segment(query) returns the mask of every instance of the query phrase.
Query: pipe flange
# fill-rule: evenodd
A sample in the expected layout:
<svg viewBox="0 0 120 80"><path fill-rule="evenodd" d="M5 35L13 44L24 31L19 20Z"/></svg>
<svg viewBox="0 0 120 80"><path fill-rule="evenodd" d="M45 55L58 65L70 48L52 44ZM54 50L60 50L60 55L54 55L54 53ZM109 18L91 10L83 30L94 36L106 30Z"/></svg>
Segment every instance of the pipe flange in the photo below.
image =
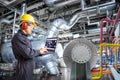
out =
<svg viewBox="0 0 120 80"><path fill-rule="evenodd" d="M85 44L81 43L80 43L78 44L77 44L72 48L71 55L72 60L78 63L85 63L90 60L91 56L91 51L89 47ZM81 56L82 56L82 57L81 58Z"/></svg>
<svg viewBox="0 0 120 80"><path fill-rule="evenodd" d="M80 64L88 62L90 63L90 69L91 69L96 65L97 59L97 49L95 45L88 40L84 38L77 38L79 39L75 39L69 42L66 46L64 50L63 58L65 62L65 63L69 69L70 68L71 68L72 63L74 63L75 62Z"/></svg>

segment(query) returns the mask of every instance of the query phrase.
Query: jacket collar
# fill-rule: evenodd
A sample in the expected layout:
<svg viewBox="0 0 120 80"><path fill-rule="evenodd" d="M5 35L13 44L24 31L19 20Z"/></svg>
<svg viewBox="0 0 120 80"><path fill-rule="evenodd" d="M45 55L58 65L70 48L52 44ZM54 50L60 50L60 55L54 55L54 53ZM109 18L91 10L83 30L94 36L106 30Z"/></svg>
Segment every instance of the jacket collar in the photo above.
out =
<svg viewBox="0 0 120 80"><path fill-rule="evenodd" d="M27 35L21 30L19 30L19 34L20 33L25 36L27 37L29 35Z"/></svg>

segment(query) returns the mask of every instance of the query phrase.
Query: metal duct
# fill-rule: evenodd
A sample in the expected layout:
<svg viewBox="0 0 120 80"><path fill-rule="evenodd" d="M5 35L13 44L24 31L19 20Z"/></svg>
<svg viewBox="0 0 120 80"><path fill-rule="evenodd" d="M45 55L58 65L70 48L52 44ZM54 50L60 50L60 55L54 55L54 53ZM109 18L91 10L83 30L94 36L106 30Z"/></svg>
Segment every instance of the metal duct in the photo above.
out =
<svg viewBox="0 0 120 80"><path fill-rule="evenodd" d="M68 1L64 0L44 0L44 1L47 6L56 8L57 7L61 7L65 5L70 4L76 1L80 1L78 0L66 0Z"/></svg>
<svg viewBox="0 0 120 80"><path fill-rule="evenodd" d="M52 7L56 4L55 3L61 2L66 0L43 0L47 6Z"/></svg>
<svg viewBox="0 0 120 80"><path fill-rule="evenodd" d="M88 22L87 20L88 25L95 25L99 26L100 24L100 22L96 22L90 23L89 15L88 17L87 15Z"/></svg>
<svg viewBox="0 0 120 80"><path fill-rule="evenodd" d="M5 19L1 19L0 21L0 25L2 23L6 23L10 24L12 21Z"/></svg>
<svg viewBox="0 0 120 80"><path fill-rule="evenodd" d="M47 38L57 37L59 33L59 30L67 30L71 28L78 20L79 16L78 18L78 13L74 15L70 20L71 21L67 23L64 19L57 19L52 22L49 27L45 37L44 37L39 41L34 41L32 42L33 46L35 49L39 49L40 47L44 47L46 41L46 37ZM46 68L47 68L50 73L51 74L55 75L59 74L57 67L58 66L54 66L56 65L56 61L52 60L54 59L50 57L52 56L50 55L55 56L56 53L59 55L62 53L58 51L58 48L57 51L57 52L53 54L49 55L48 53L48 55L44 55L40 57L36 58L39 59L36 61L42 61L42 62ZM61 66L65 66L65 65L62 59L61 58L61 62L59 62L63 65ZM51 65L55 65L51 67L52 66L47 66L47 64ZM60 45L56 47L59 48L60 46ZM37 44L40 43L42 44ZM37 45L34 45L35 44Z"/></svg>
<svg viewBox="0 0 120 80"><path fill-rule="evenodd" d="M55 20L50 24L49 29L46 35L48 38L53 37L57 37L57 36L59 32L59 30L63 30L62 29L64 30L66 26L67 28L67 22L65 20L61 19L57 19Z"/></svg>
<svg viewBox="0 0 120 80"><path fill-rule="evenodd" d="M32 44L35 49L39 49L40 47L44 47L46 41L46 37L47 38L57 37L59 33L59 30L67 30L71 28L78 20L78 13L76 14L72 17L68 23L63 19L57 19L52 22L49 27L45 37L44 37L39 41L32 41ZM58 70L55 65L56 64L55 60L54 62L51 62L53 58L51 58L51 55L43 55L43 56L36 58L39 60L37 61L42 61L42 64L44 61L44 64L50 64L55 66L52 66L52 69L51 67L46 65L45 67L47 68L51 75L52 73L54 75L59 73ZM64 65L61 66L65 66L64 62L63 61L62 59L60 63ZM60 55L61 53L61 51L60 53L57 49L57 54ZM55 54L52 54L53 57ZM59 47L61 46L57 46L57 48ZM40 43L42 44L39 44ZM35 44L37 45L34 45Z"/></svg>
<svg viewBox="0 0 120 80"><path fill-rule="evenodd" d="M67 27L65 28L68 30L74 26L78 21L80 18L80 13L76 13L70 20Z"/></svg>
<svg viewBox="0 0 120 80"><path fill-rule="evenodd" d="M23 2L22 7L21 11L22 10L21 16L25 14L26 12L26 3L24 3Z"/></svg>
<svg viewBox="0 0 120 80"><path fill-rule="evenodd" d="M97 6L87 7L86 6L85 0L81 0L81 4L82 10L86 10L95 8L95 10L98 6L97 4ZM99 7L102 7L103 6L115 4L115 0L112 0L112 1L102 4L100 4Z"/></svg>
<svg viewBox="0 0 120 80"><path fill-rule="evenodd" d="M55 5L53 6L55 7L60 7L73 3L77 1L80 1L78 0L69 0Z"/></svg>
<svg viewBox="0 0 120 80"><path fill-rule="evenodd" d="M57 0L43 0L46 5L49 6L53 6L56 1L59 1Z"/></svg>
<svg viewBox="0 0 120 80"><path fill-rule="evenodd" d="M68 30L74 26L80 18L80 13L77 13L74 15L73 16L70 20L69 22L68 22L63 19L57 19L53 21L53 24L52 22L47 33L46 36L50 38L51 37L57 37L57 36L59 32L59 30Z"/></svg>
<svg viewBox="0 0 120 80"><path fill-rule="evenodd" d="M8 5L16 1L17 0L1 0L1 2L2 2L7 5Z"/></svg>
<svg viewBox="0 0 120 80"><path fill-rule="evenodd" d="M80 36L79 32L84 32L84 30L82 31L76 32L79 34L75 34L73 31L73 33L69 33L57 35L59 36L57 37L64 40L64 38L69 38L70 40L81 37L85 37L86 38L87 37L94 36L98 34L98 36L100 32L100 28L94 28L96 29L91 29L87 30L89 34L81 34ZM103 32L107 31L106 30L105 26L103 29ZM103 34L105 34L104 32Z"/></svg>

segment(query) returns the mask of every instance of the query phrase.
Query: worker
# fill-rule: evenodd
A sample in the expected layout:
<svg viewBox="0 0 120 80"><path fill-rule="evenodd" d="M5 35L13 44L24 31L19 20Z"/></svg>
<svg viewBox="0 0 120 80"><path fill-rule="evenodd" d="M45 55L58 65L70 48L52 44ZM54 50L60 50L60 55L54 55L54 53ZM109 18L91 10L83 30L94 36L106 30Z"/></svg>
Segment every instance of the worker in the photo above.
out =
<svg viewBox="0 0 120 80"><path fill-rule="evenodd" d="M24 14L20 19L20 30L16 33L12 39L12 48L14 55L18 62L17 66L16 67L16 80L33 80L33 75L32 77L33 73L34 65L33 58L38 57L36 56L41 56L46 54L47 50L46 48L41 48L38 50L36 50L32 49L32 47L30 41L27 37L32 33L32 29L37 26L35 22L33 17L29 14Z"/></svg>

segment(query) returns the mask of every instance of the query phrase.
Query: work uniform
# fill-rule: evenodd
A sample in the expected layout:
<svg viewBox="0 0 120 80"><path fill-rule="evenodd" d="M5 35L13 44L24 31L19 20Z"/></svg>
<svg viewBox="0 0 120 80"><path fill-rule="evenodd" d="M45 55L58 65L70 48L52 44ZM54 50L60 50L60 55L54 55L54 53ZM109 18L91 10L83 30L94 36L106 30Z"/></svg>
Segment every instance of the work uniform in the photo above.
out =
<svg viewBox="0 0 120 80"><path fill-rule="evenodd" d="M18 33L15 34L12 40L12 47L15 58L18 60L18 63L16 67L16 80L33 80L32 77L33 79L32 75L33 77L32 73L33 74L34 63L33 62L33 57L40 56L41 56L40 53L40 52L41 51L32 49L32 46L29 39L27 38L27 34L26 36L20 29L18 32Z"/></svg>

